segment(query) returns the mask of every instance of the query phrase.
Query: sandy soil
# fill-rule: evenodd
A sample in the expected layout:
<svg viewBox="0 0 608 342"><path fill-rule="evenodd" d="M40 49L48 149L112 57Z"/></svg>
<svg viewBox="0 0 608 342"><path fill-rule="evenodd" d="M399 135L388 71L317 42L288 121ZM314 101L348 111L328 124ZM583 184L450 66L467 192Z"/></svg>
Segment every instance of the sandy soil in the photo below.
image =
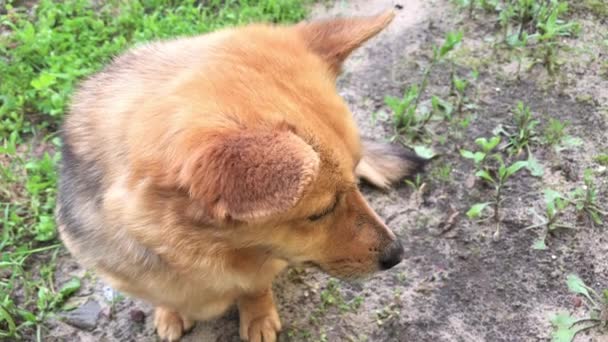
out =
<svg viewBox="0 0 608 342"><path fill-rule="evenodd" d="M559 234L548 239L548 250L538 251L530 248L539 232L522 228L534 223L529 207L543 211L541 188L551 187L561 190L570 190L581 184L583 167L601 168L592 161L596 152L607 151L608 79L599 75L598 60L584 60L566 66L558 80L549 80L541 66L524 74L520 83L514 79L512 63L490 63L485 40L496 30L491 23L472 23L446 0L403 0L398 3L404 7L390 27L351 57L339 82L340 92L349 103L364 136L387 140L392 134L391 123L385 114L384 95L400 96L406 87L421 78L422 69L428 64L432 43L440 42L446 32L460 28L465 29L465 42L455 57L458 72L465 76L475 65L480 73L476 88L474 119L466 129L440 122L433 123L432 131L446 139L434 139L431 146L442 155L428 169L426 191L421 194L404 185L385 193L365 188L365 194L376 210L402 238L407 251L406 260L391 271L379 274L367 282L351 284L333 280L314 270L292 269L282 275L275 285L278 307L285 328L279 340L287 341L549 341L551 329L548 317L561 309L581 314L564 284L567 273L576 272L590 285L599 289L608 285L608 232L605 227L590 228L581 223L578 231ZM471 204L489 197L490 190L478 184L470 184L471 164L459 156L460 147L473 147L474 138L489 135L497 125L506 123L517 100L524 100L540 118L542 127L550 116L570 121L569 133L583 139L584 145L575 150L556 153L545 147L532 148L546 171L541 179L522 173L510 184L503 207L503 229L500 241L492 242L493 224L471 222L464 214ZM58 282L73 275L83 276L85 286L72 301L83 303L90 298L100 304L101 315L92 331L77 329L56 319L46 341L154 341L152 308L141 302L119 297L92 274L87 274L67 255L60 258ZM238 316L235 309L219 319L198 324L184 341L238 341ZM316 7L312 17L370 14L395 5L394 1L357 1L339 2ZM450 69L441 65L432 73L427 94L448 94ZM570 43L595 45L593 32L608 26L592 18L582 18L588 22L586 38ZM441 181L433 171L447 164L452 166L451 178ZM577 341L608 341L608 337L593 332L578 337ZM607 189L604 172L601 195L605 198ZM445 224L454 212L458 212L452 225ZM375 122L371 119L374 112L379 112Z"/></svg>

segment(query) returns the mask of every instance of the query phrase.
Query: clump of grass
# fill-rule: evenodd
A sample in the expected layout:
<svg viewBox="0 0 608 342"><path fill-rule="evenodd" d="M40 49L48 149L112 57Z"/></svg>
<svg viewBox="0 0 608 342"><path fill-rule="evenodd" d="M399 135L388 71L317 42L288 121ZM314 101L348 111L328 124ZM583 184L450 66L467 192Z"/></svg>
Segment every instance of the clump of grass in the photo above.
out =
<svg viewBox="0 0 608 342"><path fill-rule="evenodd" d="M0 339L15 340L44 340L44 322L76 288L76 280L60 287L54 282L54 257L61 245L57 241L53 211L55 206L56 167L61 155L54 150L61 144L54 132L60 122L75 84L83 78L98 70L115 55L138 42L207 32L221 27L256 21L291 22L302 19L307 12L307 1L285 0L213 0L204 2L189 0L177 2L165 0L92 2L85 0L54 1L42 0L36 4L34 12L9 0L0 13L0 87L0 222L2 229L0 244L1 257L0 262Z"/></svg>
<svg viewBox="0 0 608 342"><path fill-rule="evenodd" d="M116 2L107 2L96 7L88 0L53 1L43 0L37 6L35 19L30 18L25 10L7 5L8 14L0 17L0 24L12 32L8 36L0 35L0 73L3 77L0 87L0 133L19 131L31 132L38 126L54 128L65 109L68 98L76 82L83 77L97 70L112 57L134 43L183 35L191 35L210 31L223 26L240 24L259 20L281 22L301 19L307 11L297 0L285 0L207 1L204 6L193 0L174 2L163 0Z"/></svg>

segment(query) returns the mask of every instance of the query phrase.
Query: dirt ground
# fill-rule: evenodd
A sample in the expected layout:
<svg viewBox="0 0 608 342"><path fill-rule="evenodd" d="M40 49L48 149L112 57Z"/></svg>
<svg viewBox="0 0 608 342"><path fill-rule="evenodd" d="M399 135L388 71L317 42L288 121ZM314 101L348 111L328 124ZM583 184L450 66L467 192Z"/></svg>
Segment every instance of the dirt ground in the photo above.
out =
<svg viewBox="0 0 608 342"><path fill-rule="evenodd" d="M550 80L541 66L524 73L520 82L514 78L512 62L492 61L486 38L496 32L493 24L483 20L471 21L447 0L403 0L398 3L403 7L390 27L351 57L339 82L339 90L348 102L360 126L362 135L380 139L389 139L393 133L390 119L383 115L385 95L401 96L406 87L420 79L423 67L428 63L432 44L441 41L447 31L464 29L464 42L453 55L463 76L476 66L480 76L475 83L477 108L471 124L462 130L441 122L433 123L432 131L447 138L430 143L441 156L426 169L426 191L421 194L404 185L388 192L365 188L365 193L372 205L402 239L406 249L406 260L392 270L377 275L363 283L345 283L331 279L315 270L292 269L282 275L275 285L278 307L284 326L281 341L550 341L549 315L561 310L582 314L566 287L566 274L577 273L592 287L603 290L608 284L608 229L578 225L578 230L548 237L548 250L535 250L531 248L540 231L522 229L536 222L529 209L543 210L542 189L548 187L565 191L581 185L583 168L590 167L603 172L600 197L607 198L606 169L593 162L593 155L608 151L608 77L600 75L600 60L590 58L584 47L603 48L603 59L607 58L606 47L600 47L598 32L608 32L607 21L585 16L577 19L583 23L582 38L568 42L573 48L582 47L578 58L565 65L556 80ZM510 185L503 206L503 228L499 241L493 241L494 224L472 222L464 214L471 205L488 197L491 190L470 183L471 163L461 158L458 151L464 147L472 148L476 137L491 135L493 129L511 118L511 110L519 99L527 103L545 126L548 117L570 120L569 133L582 139L583 146L559 154L544 146L532 149L546 171L540 179L521 172ZM56 318L46 341L155 341L152 308L141 302L118 296L93 274L86 274L68 255L60 258L58 282L73 275L84 276L83 288L73 300L77 306L89 300L98 303L99 318L85 329L78 329ZM238 315L234 309L217 320L199 323L184 341L238 341ZM319 4L313 12L313 17L369 14L397 5L394 1L356 1ZM449 90L449 69L439 66L430 77L428 93L447 94ZM608 336L592 330L577 337L577 341L608 342ZM452 169L449 180L439 180L433 171L445 165ZM455 211L459 213L452 225L445 224ZM376 122L371 119L374 112L379 112Z"/></svg>

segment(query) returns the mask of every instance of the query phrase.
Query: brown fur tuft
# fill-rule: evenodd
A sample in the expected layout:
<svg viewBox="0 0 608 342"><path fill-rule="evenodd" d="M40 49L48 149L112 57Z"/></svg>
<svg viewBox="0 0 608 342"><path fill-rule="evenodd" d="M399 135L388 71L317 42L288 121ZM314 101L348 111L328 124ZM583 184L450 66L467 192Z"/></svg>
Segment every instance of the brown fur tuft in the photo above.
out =
<svg viewBox="0 0 608 342"><path fill-rule="evenodd" d="M406 177L411 176L422 171L425 165L429 161L402 147L392 144L374 142L366 139L363 143L363 156L356 169L357 176L380 188L385 189L396 182L401 180Z"/></svg>

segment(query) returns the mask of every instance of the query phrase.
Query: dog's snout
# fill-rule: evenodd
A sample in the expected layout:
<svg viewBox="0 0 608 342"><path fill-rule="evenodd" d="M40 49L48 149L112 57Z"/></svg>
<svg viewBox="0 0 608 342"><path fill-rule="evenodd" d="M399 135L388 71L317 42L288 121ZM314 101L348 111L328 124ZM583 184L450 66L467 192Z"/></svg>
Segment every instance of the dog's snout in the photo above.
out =
<svg viewBox="0 0 608 342"><path fill-rule="evenodd" d="M383 270L387 270L393 267L401 262L403 258L404 254L404 250L402 245L400 241L397 239L390 243L381 254L379 260L380 268Z"/></svg>

